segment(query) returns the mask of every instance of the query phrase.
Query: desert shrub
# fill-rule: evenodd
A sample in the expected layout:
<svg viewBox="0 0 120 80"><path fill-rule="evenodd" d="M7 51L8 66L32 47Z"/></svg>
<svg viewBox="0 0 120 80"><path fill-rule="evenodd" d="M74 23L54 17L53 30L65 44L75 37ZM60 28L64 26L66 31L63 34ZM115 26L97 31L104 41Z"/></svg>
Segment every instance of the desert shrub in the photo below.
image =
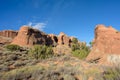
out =
<svg viewBox="0 0 120 80"><path fill-rule="evenodd" d="M73 56L80 58L78 59L83 59L87 57L88 53L87 51L83 50L76 50L72 52Z"/></svg>
<svg viewBox="0 0 120 80"><path fill-rule="evenodd" d="M62 79L65 80L76 80L74 76L66 74L65 74Z"/></svg>
<svg viewBox="0 0 120 80"><path fill-rule="evenodd" d="M73 38L72 40L72 44L73 42L74 44L78 43L78 39L77 38Z"/></svg>
<svg viewBox="0 0 120 80"><path fill-rule="evenodd" d="M9 54L5 60L6 61L11 61L19 59L17 58L19 57L13 54L10 55Z"/></svg>
<svg viewBox="0 0 120 80"><path fill-rule="evenodd" d="M26 63L21 61L16 61L13 65L13 66L18 67L24 66Z"/></svg>
<svg viewBox="0 0 120 80"><path fill-rule="evenodd" d="M9 67L5 65L0 65L0 72L9 71Z"/></svg>
<svg viewBox="0 0 120 80"><path fill-rule="evenodd" d="M44 68L40 66L36 65L37 66L29 66L17 69L15 69L5 73L1 73L0 76L1 74L1 80L29 80L29 78L33 77L33 73L35 75L39 74L37 73L40 72L44 70ZM36 80L35 78L34 80Z"/></svg>
<svg viewBox="0 0 120 80"><path fill-rule="evenodd" d="M5 48L10 51L16 51L20 50L21 47L18 45L12 44L8 44L10 45L6 45Z"/></svg>
<svg viewBox="0 0 120 80"><path fill-rule="evenodd" d="M52 47L50 47L43 45L45 46L41 45L35 45L34 47L29 50L29 52L30 56L36 59L45 59L50 57L53 56L54 53L53 52Z"/></svg>
<svg viewBox="0 0 120 80"><path fill-rule="evenodd" d="M27 67L28 66L34 65L38 63L38 60L26 60L25 62Z"/></svg>
<svg viewBox="0 0 120 80"><path fill-rule="evenodd" d="M103 75L103 79L106 80L120 80L120 66L116 66L114 67L108 68L104 71Z"/></svg>
<svg viewBox="0 0 120 80"><path fill-rule="evenodd" d="M8 71L3 73L0 73L0 80L81 80L83 79L79 79L80 74L82 77L86 77L86 75L82 76L81 70L82 72L83 68L81 68L82 66L78 64L74 66L70 64L70 62L65 63L67 62L65 62L61 65L54 65L57 64L51 61L52 60L51 58L50 62L47 62L52 64L51 66L49 63L49 66L41 66L40 64L36 65L21 67L22 68L17 68L13 70ZM45 61L45 62L49 60L43 60L41 61ZM56 58L55 61L59 59L57 58ZM83 80L87 80L89 79L85 79ZM76 60L77 59L73 58L74 59ZM75 62L73 60L71 61ZM45 63L43 62L42 62L43 64ZM61 57L59 58L61 59ZM59 61L61 62L63 61ZM32 60L31 61L32 63Z"/></svg>
<svg viewBox="0 0 120 80"><path fill-rule="evenodd" d="M73 43L71 47L73 56L78 57L80 59L85 59L89 53L90 52L90 48L84 44L74 43ZM76 41L75 40L75 42L76 42Z"/></svg>
<svg viewBox="0 0 120 80"><path fill-rule="evenodd" d="M80 49L80 45L78 44L72 44L71 49L73 50L71 51L79 50Z"/></svg>

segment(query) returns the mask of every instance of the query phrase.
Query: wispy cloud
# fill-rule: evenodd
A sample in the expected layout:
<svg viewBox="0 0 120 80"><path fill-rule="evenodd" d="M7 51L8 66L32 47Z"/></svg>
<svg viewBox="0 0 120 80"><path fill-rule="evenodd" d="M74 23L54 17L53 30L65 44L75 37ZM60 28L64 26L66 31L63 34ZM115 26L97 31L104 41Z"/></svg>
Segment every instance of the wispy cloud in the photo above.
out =
<svg viewBox="0 0 120 80"><path fill-rule="evenodd" d="M33 27L34 29L38 29L42 31L43 31L47 24L42 22L36 23L29 22L28 25L29 26Z"/></svg>

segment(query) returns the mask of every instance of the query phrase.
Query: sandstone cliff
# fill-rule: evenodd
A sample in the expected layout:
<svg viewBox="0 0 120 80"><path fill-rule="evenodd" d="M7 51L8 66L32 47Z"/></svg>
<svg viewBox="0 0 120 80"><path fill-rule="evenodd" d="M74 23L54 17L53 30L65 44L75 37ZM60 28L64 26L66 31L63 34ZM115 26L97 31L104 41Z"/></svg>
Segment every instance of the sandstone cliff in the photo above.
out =
<svg viewBox="0 0 120 80"><path fill-rule="evenodd" d="M71 41L70 37L69 37L65 34L61 32L58 36L57 36L53 34L46 34L43 32L36 29L34 29L28 26L22 26L19 31L18 34L13 40L11 44L17 44L17 45L29 47L35 45L36 44L41 45L39 44L48 45L56 46L59 45L65 45L70 46Z"/></svg>
<svg viewBox="0 0 120 80"><path fill-rule="evenodd" d="M13 39L12 44L17 44L17 45L29 47L34 45L37 44L46 44L46 40L47 36L46 34L36 29L31 28L27 26L22 26L19 31L17 36Z"/></svg>
<svg viewBox="0 0 120 80"><path fill-rule="evenodd" d="M3 30L5 31L0 31L0 43L2 44L11 43L13 38L16 36L17 36L18 31L17 33L17 31L7 30Z"/></svg>
<svg viewBox="0 0 120 80"><path fill-rule="evenodd" d="M3 30L5 31L0 31L0 36L12 38L16 37L17 33L17 31L9 30Z"/></svg>
<svg viewBox="0 0 120 80"><path fill-rule="evenodd" d="M48 44L53 46L57 46L58 44L58 39L57 35L52 34L48 34L47 43Z"/></svg>
<svg viewBox="0 0 120 80"><path fill-rule="evenodd" d="M71 41L70 37L68 37L65 33L61 32L58 36L58 44L61 45L65 45L70 46Z"/></svg>
<svg viewBox="0 0 120 80"><path fill-rule="evenodd" d="M107 27L103 25L97 25L97 27L95 29L95 37L92 50L89 55L88 54L87 60L96 60L98 62L102 63L107 62L111 62L108 60L110 60L109 58L113 55L117 55L119 54L120 56L120 32L111 27L112 26Z"/></svg>

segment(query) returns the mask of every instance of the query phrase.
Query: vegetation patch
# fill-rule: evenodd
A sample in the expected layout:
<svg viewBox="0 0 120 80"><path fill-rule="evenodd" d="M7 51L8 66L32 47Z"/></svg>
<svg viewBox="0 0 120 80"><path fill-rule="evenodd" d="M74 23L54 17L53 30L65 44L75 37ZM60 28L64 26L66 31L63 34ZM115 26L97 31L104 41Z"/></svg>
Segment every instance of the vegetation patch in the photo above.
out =
<svg viewBox="0 0 120 80"><path fill-rule="evenodd" d="M103 79L106 80L120 80L120 66L119 65L117 66L111 67L106 69L103 74Z"/></svg>
<svg viewBox="0 0 120 80"><path fill-rule="evenodd" d="M22 48L18 45L12 44L8 44L10 45L6 45L5 48L10 51L17 51L21 49Z"/></svg>
<svg viewBox="0 0 120 80"><path fill-rule="evenodd" d="M26 66L28 67L24 67L19 69L12 70L8 72L0 74L1 79L4 80L24 80L22 79L27 80L30 78L31 78L31 76L36 74L37 71L41 71L45 69L44 68L40 66Z"/></svg>
<svg viewBox="0 0 120 80"><path fill-rule="evenodd" d="M86 46L86 44L80 44L77 39L78 38L74 38L72 42L73 42L72 46L71 47L73 56L78 57L80 59L85 59L88 55L90 51L90 47Z"/></svg>
<svg viewBox="0 0 120 80"><path fill-rule="evenodd" d="M72 52L73 56L78 57L80 59L85 59L87 57L88 53L87 51L83 50L76 50Z"/></svg>
<svg viewBox="0 0 120 80"><path fill-rule="evenodd" d="M36 46L32 46L34 47L30 49L29 52L30 57L37 59L45 59L53 56L54 55L52 47L49 47L45 45L34 45Z"/></svg>

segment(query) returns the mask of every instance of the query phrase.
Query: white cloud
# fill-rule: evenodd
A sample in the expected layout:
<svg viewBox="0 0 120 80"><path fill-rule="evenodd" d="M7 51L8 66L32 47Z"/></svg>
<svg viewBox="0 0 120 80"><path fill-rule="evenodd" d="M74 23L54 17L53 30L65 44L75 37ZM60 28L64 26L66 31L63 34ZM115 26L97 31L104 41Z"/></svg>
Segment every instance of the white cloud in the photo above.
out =
<svg viewBox="0 0 120 80"><path fill-rule="evenodd" d="M46 23L42 23L38 22L40 23L35 23L29 22L28 25L29 26L33 27L34 29L38 29L42 31L43 31L44 27L45 29Z"/></svg>
<svg viewBox="0 0 120 80"><path fill-rule="evenodd" d="M33 28L38 29L43 31L44 27L45 29L46 24L44 23L36 23L33 27Z"/></svg>

